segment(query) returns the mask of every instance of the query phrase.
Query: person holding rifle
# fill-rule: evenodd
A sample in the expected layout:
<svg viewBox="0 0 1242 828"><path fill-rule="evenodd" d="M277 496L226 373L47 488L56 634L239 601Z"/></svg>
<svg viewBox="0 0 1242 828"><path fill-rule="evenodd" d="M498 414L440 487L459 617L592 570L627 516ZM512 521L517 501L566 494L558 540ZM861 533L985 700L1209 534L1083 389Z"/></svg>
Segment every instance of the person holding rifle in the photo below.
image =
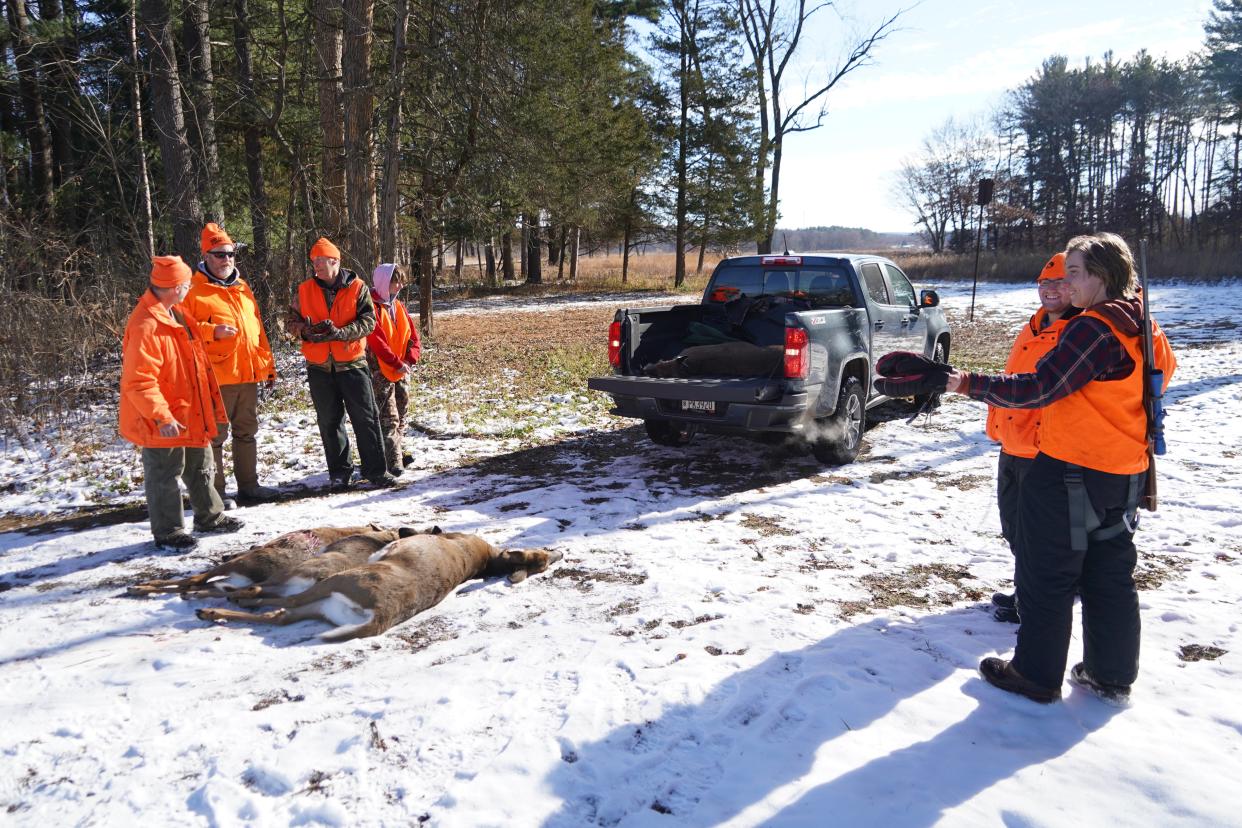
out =
<svg viewBox="0 0 1242 828"><path fill-rule="evenodd" d="M1066 283L1071 303L1082 311L1065 325L1055 348L1029 373L993 376L962 372L913 353L889 353L877 363L876 389L892 397L949 390L1004 409L1042 409L1037 452L1021 484L1016 588L1021 618L1013 660L989 657L980 663L981 676L996 687L1045 704L1060 699L1070 643L1075 590L1082 596L1084 659L1070 670L1070 681L1112 703L1126 703L1138 671L1140 624L1138 598L1133 576L1137 555L1133 539L1141 497L1149 471L1153 425L1148 413L1147 376L1163 370L1162 393L1177 364L1165 336L1144 311L1131 252L1123 238L1109 232L1073 238L1066 247Z"/></svg>

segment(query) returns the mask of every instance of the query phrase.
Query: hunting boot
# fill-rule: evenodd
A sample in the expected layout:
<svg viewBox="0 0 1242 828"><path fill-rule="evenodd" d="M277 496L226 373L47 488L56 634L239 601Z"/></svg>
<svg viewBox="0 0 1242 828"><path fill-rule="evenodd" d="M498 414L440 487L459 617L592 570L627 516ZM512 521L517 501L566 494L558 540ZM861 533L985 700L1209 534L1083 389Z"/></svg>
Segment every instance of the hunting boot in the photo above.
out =
<svg viewBox="0 0 1242 828"><path fill-rule="evenodd" d="M250 501L261 501L270 500L278 496L279 492L275 489L260 485L257 478L257 444L252 441L243 442L234 439L233 452L234 475L237 481L239 499Z"/></svg>

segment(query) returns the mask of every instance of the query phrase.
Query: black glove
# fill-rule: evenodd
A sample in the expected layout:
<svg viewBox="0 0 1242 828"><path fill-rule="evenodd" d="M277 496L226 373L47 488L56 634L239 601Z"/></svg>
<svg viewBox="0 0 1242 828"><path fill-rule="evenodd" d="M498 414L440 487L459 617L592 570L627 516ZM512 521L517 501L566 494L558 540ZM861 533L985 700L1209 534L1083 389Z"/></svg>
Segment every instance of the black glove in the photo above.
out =
<svg viewBox="0 0 1242 828"><path fill-rule="evenodd" d="M338 338L340 331L331 320L324 320L313 325L306 329L304 336L308 341L315 342L323 342L333 340Z"/></svg>
<svg viewBox="0 0 1242 828"><path fill-rule="evenodd" d="M876 370L881 376L876 379L874 384L877 391L887 396L896 398L926 395L945 391L952 367L948 364L938 363L922 355L911 352L897 351L885 355L878 360Z"/></svg>

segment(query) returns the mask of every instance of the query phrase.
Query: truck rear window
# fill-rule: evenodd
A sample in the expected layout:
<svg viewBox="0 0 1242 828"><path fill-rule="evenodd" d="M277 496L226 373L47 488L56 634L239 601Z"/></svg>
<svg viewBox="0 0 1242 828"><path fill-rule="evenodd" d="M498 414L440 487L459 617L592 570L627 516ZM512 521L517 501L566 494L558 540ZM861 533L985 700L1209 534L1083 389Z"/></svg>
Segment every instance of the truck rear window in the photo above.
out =
<svg viewBox="0 0 1242 828"><path fill-rule="evenodd" d="M708 290L708 302L723 303L737 298L765 296L806 297L813 308L854 306L854 294L848 274L841 268L827 267L763 268L758 265L725 266L717 271Z"/></svg>

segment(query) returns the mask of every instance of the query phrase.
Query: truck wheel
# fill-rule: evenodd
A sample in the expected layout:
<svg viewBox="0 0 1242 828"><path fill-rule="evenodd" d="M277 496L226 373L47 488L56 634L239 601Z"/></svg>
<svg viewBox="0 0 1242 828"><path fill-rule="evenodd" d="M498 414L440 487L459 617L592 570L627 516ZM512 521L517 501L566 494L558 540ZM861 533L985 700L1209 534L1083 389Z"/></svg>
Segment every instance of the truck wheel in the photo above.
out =
<svg viewBox="0 0 1242 828"><path fill-rule="evenodd" d="M652 441L660 445L678 447L688 444L691 437L691 433L688 427L678 423L662 420L647 419L643 421L647 434Z"/></svg>
<svg viewBox="0 0 1242 828"><path fill-rule="evenodd" d="M925 395L917 395L913 397L913 404L916 411L929 411L939 407L941 396L939 393ZM935 345L932 358L935 362L944 363L948 360L943 340L938 340Z"/></svg>
<svg viewBox="0 0 1242 828"><path fill-rule="evenodd" d="M812 453L820 462L831 465L843 465L854 461L860 451L862 434L865 427L866 413L862 385L856 377L847 377L842 384L836 409L832 416L813 421L816 431L810 443Z"/></svg>

